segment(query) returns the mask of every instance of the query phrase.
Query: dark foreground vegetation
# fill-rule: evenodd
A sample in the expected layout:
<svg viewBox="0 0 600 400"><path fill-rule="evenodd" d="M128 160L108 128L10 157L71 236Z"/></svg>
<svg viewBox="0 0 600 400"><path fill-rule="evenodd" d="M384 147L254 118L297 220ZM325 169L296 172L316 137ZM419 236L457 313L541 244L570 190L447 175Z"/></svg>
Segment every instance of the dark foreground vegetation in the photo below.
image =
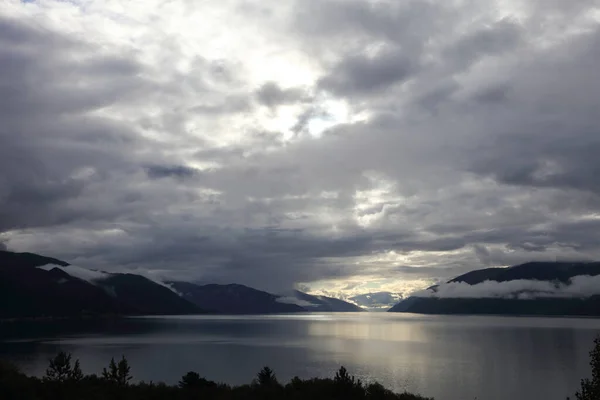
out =
<svg viewBox="0 0 600 400"><path fill-rule="evenodd" d="M394 393L378 383L364 383L349 374L342 366L333 379L316 378L305 380L296 377L286 384L281 384L270 367L264 367L250 384L239 386L231 386L207 380L195 372L187 372L176 385L172 386L161 383L145 382L133 383L129 364L124 357L119 361L111 360L100 376L83 374L78 360L72 361L72 355L62 352L49 361L49 366L43 378L29 377L19 371L17 367L9 363L0 362L0 400L7 400L182 400L219 399L246 400L262 399L266 400L291 399L328 400L332 399L347 400L360 399L369 400L432 400L421 396L408 393ZM575 400L600 400L600 336L594 340L594 347L590 353L591 378L582 379L580 388L575 394Z"/></svg>
<svg viewBox="0 0 600 400"><path fill-rule="evenodd" d="M257 399L308 399L313 400L338 399L350 400L354 399L391 400L428 400L421 396L406 393L396 394L377 383L364 383L349 374L343 366L332 379L324 379L316 378L305 380L296 377L286 384L281 384L270 367L264 367L250 384L235 387L206 380L194 372L189 372L183 376L177 385L172 386L161 383L145 382L133 383L129 364L125 358L117 362L113 359L100 375L84 375L77 360L73 362L70 354L61 352L50 362L44 378L29 377L19 371L15 366L5 363L0 363L0 399L6 400L171 400L230 399L234 400Z"/></svg>

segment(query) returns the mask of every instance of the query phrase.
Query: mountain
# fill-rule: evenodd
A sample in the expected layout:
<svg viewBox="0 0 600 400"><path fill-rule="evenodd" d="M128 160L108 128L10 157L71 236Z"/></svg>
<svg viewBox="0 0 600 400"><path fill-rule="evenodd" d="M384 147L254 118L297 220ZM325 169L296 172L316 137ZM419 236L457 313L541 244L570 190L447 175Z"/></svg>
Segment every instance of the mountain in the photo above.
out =
<svg viewBox="0 0 600 400"><path fill-rule="evenodd" d="M389 292L383 291L384 292L379 292L363 294L350 297L350 300L359 306L362 307L375 310L380 309L388 309L398 302L402 297L402 296L396 293Z"/></svg>
<svg viewBox="0 0 600 400"><path fill-rule="evenodd" d="M319 312L355 312L364 311L362 308L354 304L335 298L324 296L311 295L296 290L293 294L293 297L299 300L301 305L308 311Z"/></svg>
<svg viewBox="0 0 600 400"><path fill-rule="evenodd" d="M248 287L243 285L235 284L222 285L216 284L200 285L187 282L178 282L172 281L166 283L183 296L183 298L202 308L213 312L231 314L258 314L281 313L310 312L342 312L363 311L360 307L342 300L324 296L313 296L296 290L289 296L280 296Z"/></svg>
<svg viewBox="0 0 600 400"><path fill-rule="evenodd" d="M237 284L223 285L212 284L204 285L182 282L158 283L139 275L123 273L109 273L81 268L60 260L31 253L17 253L0 251L0 318L67 317L90 315L154 315L195 314L209 311L217 313L243 314L287 313L313 311L363 311L360 307L341 300L324 296L314 296L296 291L289 297L279 296Z"/></svg>
<svg viewBox="0 0 600 400"><path fill-rule="evenodd" d="M555 281L566 283L575 276L580 276L584 275L595 276L600 275L600 262L531 262L507 268L490 268L472 271L448 281L451 282L464 282L473 285L489 280L499 282L503 282L522 279L526 280Z"/></svg>
<svg viewBox="0 0 600 400"><path fill-rule="evenodd" d="M68 263L57 259L26 252L20 253L5 251L0 251L0 266L19 267L32 268L51 264L65 267L71 265Z"/></svg>
<svg viewBox="0 0 600 400"><path fill-rule="evenodd" d="M185 282L167 282L173 289L182 294L183 298L199 307L213 312L229 314L257 314L303 312L307 310L295 304L283 303L278 301L279 297L275 295L245 286L237 284L220 285L216 284L201 285Z"/></svg>
<svg viewBox="0 0 600 400"><path fill-rule="evenodd" d="M433 286L420 296L412 296L400 302L388 311L395 312L404 312L428 314L488 314L511 315L559 315L600 316L600 295L583 291L579 293L573 288L575 279L593 285L592 278L600 275L600 262L531 262L507 268L489 268L473 271L452 279L445 284ZM439 295L443 285L460 285L461 292L456 291L449 294ZM492 295L484 295L488 290L496 290Z"/></svg>
<svg viewBox="0 0 600 400"><path fill-rule="evenodd" d="M135 310L136 314L172 315L201 313L203 310L166 287L142 276L138 275L122 273L110 274L108 278L97 281L96 284L104 289L109 295L113 296L130 309Z"/></svg>
<svg viewBox="0 0 600 400"><path fill-rule="evenodd" d="M423 314L483 314L506 315L581 316L600 316L600 295L586 298L542 298L523 300L525 299L495 298L447 298L443 299L435 298L423 298L411 297L395 306L389 311L394 312L405 312Z"/></svg>
<svg viewBox="0 0 600 400"><path fill-rule="evenodd" d="M63 316L71 316L93 314L113 314L128 313L134 311L107 295L104 290L80 279L71 276L57 267L46 270L37 267L47 265L69 266L69 264L62 261L29 253L15 253L0 251L0 318Z"/></svg>
<svg viewBox="0 0 600 400"><path fill-rule="evenodd" d="M89 281L65 272L76 268L63 261L30 253L17 253L0 251L0 318L65 317L92 315L126 315L201 313L199 308L183 299L167 288L141 276L126 274L111 274L87 271L92 274L102 274L102 279Z"/></svg>

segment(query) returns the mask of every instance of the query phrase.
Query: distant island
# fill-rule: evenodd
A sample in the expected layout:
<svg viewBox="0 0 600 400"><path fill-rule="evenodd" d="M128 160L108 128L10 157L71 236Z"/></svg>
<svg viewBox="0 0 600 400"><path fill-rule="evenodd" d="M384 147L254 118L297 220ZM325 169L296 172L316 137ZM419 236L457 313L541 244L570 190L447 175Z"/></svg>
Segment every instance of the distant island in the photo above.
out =
<svg viewBox="0 0 600 400"><path fill-rule="evenodd" d="M507 268L489 268L472 271L413 295L401 301L388 311L399 312L429 314L483 314L506 315L582 316L600 317L600 262L531 262Z"/></svg>
<svg viewBox="0 0 600 400"><path fill-rule="evenodd" d="M238 284L220 285L213 284L201 285L190 282L179 282L173 281L159 282L140 275L125 273L111 273L76 267L64 261L32 253L18 253L0 250L0 319L86 317L132 315L174 315L212 313L229 314L257 314L274 313L362 311L360 307L342 300L321 296L315 296L297 291L285 296L269 293Z"/></svg>

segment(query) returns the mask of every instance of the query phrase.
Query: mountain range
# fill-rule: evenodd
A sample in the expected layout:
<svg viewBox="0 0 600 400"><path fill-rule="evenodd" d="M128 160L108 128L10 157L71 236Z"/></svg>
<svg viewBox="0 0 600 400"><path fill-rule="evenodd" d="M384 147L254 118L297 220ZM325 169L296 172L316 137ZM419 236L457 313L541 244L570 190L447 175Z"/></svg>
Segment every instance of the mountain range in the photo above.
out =
<svg viewBox="0 0 600 400"><path fill-rule="evenodd" d="M513 315L559 315L600 316L600 262L531 262L507 268L489 268L472 271L452 279L445 283L433 286L401 301L388 311L428 314L490 314Z"/></svg>
<svg viewBox="0 0 600 400"><path fill-rule="evenodd" d="M178 314L201 313L203 310L183 299L168 288L141 276L130 274L112 274L86 270L89 275L99 278L93 281L82 279L82 270L63 261L30 253L14 253L0 250L0 318L47 317L67 317L89 315L131 315L154 314Z"/></svg>
<svg viewBox="0 0 600 400"><path fill-rule="evenodd" d="M320 296L311 295L298 291L293 291L292 297L300 300L305 308L310 311L327 312L354 312L363 311L365 310L356 305L336 298L319 295Z"/></svg>
<svg viewBox="0 0 600 400"><path fill-rule="evenodd" d="M242 285L237 284L219 285L215 284L199 285L187 282L167 282L168 285L181 294L183 298L196 305L211 312L230 314L255 314L278 313L301 312L307 311L304 308L294 304L283 303L278 301L279 296Z"/></svg>
<svg viewBox="0 0 600 400"><path fill-rule="evenodd" d="M380 291L382 292L367 293L353 296L348 299L362 307L372 310L380 310L384 311L388 309L399 301L402 297L400 294L386 291Z"/></svg>
<svg viewBox="0 0 600 400"><path fill-rule="evenodd" d="M139 275L124 273L110 273L77 267L64 261L31 253L19 253L0 251L0 319L113 315L167 315L213 313L246 314L284 313L319 311L361 311L361 308L341 300L295 292L295 297L279 296L238 284L222 285L203 285L187 282L158 282Z"/></svg>

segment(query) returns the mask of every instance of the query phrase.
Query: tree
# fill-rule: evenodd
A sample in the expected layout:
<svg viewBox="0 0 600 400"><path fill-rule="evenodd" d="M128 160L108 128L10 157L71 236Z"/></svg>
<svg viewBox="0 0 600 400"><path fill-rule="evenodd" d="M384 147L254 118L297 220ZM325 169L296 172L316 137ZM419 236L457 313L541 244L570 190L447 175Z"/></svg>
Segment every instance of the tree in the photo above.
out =
<svg viewBox="0 0 600 400"><path fill-rule="evenodd" d="M84 377L80 365L79 360L76 360L74 366L71 365L72 354L60 351L55 357L49 360L49 366L47 370L44 379L48 381L64 382L67 381L80 381Z"/></svg>
<svg viewBox="0 0 600 400"><path fill-rule="evenodd" d="M354 376L350 376L346 368L342 366L339 369L336 373L334 380L335 383L340 386L348 386L353 387L356 383L355 378Z"/></svg>
<svg viewBox="0 0 600 400"><path fill-rule="evenodd" d="M344 399L349 398L359 398L364 397L365 392L361 381L356 379L348 373L345 367L342 366L336 373L334 379L334 383L335 389L337 396L335 397Z"/></svg>
<svg viewBox="0 0 600 400"><path fill-rule="evenodd" d="M592 372L592 376L591 380L587 378L581 380L581 390L576 392L575 397L578 400L596 400L600 399L600 334L594 341L594 347L590 352L590 364Z"/></svg>
<svg viewBox="0 0 600 400"><path fill-rule="evenodd" d="M257 375L257 377L255 381L258 386L265 387L269 387L278 386L279 382L277 380L273 370L266 365Z"/></svg>
<svg viewBox="0 0 600 400"><path fill-rule="evenodd" d="M0 379L7 378L12 378L16 376L21 375L21 372L18 367L14 364L10 362L2 360L0 360Z"/></svg>
<svg viewBox="0 0 600 400"><path fill-rule="evenodd" d="M198 387L201 381L201 378L199 374L195 372L191 371L184 375L178 383L179 387L184 389L189 388L193 388Z"/></svg>
<svg viewBox="0 0 600 400"><path fill-rule="evenodd" d="M130 374L130 367L127 361L123 355L122 358L117 364L114 359L115 358L111 358L108 369L103 368L102 377L106 380L117 384L121 386L126 386L132 378Z"/></svg>
<svg viewBox="0 0 600 400"><path fill-rule="evenodd" d="M202 377L196 372L190 371L184 375L178 383L178 386L183 389L195 389L211 387L216 387L216 384Z"/></svg>

